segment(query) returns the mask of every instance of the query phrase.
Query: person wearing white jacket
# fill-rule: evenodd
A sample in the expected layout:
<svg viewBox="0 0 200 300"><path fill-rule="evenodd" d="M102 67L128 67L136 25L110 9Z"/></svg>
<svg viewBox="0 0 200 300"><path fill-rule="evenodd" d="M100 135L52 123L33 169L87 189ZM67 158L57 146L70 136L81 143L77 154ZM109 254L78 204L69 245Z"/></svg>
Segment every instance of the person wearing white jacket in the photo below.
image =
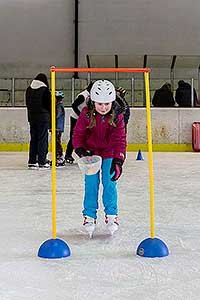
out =
<svg viewBox="0 0 200 300"><path fill-rule="evenodd" d="M78 118L82 110L86 105L90 99L90 91L94 82L91 81L85 90L78 94L75 100L72 104L72 111L70 115L70 138L68 142L65 155L65 159L66 163L68 163L72 164L74 160L74 159L72 156L73 150L74 150L72 142L73 131L76 124Z"/></svg>

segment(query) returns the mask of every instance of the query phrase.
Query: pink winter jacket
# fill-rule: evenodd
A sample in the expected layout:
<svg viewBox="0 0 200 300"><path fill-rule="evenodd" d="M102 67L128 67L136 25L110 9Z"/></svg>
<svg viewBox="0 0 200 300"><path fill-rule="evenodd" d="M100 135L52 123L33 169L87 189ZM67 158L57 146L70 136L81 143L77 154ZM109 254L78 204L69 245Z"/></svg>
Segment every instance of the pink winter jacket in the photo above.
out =
<svg viewBox="0 0 200 300"><path fill-rule="evenodd" d="M118 115L116 124L116 128L108 124L108 115L102 115L96 112L96 126L91 128L87 128L90 123L90 119L87 114L88 110L86 106L82 111L78 119L75 127L73 133L73 145L75 149L82 147L86 150L91 150L94 154L99 155L103 158L120 158L123 162L125 158L126 146L126 138L125 129L124 118L123 114Z"/></svg>

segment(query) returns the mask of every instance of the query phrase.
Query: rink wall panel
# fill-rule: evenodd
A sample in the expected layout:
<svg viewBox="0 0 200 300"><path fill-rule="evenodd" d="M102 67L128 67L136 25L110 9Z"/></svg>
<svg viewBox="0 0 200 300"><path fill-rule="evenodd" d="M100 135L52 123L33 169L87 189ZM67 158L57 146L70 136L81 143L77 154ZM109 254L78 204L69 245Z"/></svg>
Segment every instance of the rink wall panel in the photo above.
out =
<svg viewBox="0 0 200 300"><path fill-rule="evenodd" d="M191 129L193 121L200 121L200 108L152 108L151 111L152 139L154 150L165 151L192 151L191 142ZM0 108L0 151L27 151L29 140L29 125L27 121L27 115L26 108ZM133 151L137 151L138 147L144 150L147 150L147 136L146 113L146 108L131 108L131 114L128 126L128 137L127 135L128 150ZM63 144L69 139L69 122L70 108L66 108L65 131L63 135Z"/></svg>

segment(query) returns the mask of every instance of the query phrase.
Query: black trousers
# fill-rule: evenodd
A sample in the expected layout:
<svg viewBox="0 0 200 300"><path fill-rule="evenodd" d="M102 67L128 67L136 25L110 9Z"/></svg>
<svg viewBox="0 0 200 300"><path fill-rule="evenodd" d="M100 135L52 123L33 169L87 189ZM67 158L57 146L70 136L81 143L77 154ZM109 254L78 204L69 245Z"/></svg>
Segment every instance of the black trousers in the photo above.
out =
<svg viewBox="0 0 200 300"><path fill-rule="evenodd" d="M78 120L72 117L70 117L70 138L68 142L66 152L65 157L69 157L72 156L73 148L72 140L73 132L75 126L77 121Z"/></svg>
<svg viewBox="0 0 200 300"><path fill-rule="evenodd" d="M30 138L31 136L30 142L29 155L29 159L28 163L33 164L37 162L38 162L39 165L44 165L46 161L46 157L48 152L48 133L49 123L47 122L30 122Z"/></svg>
<svg viewBox="0 0 200 300"><path fill-rule="evenodd" d="M58 159L63 157L62 141L62 132L57 130L56 133L56 158Z"/></svg>

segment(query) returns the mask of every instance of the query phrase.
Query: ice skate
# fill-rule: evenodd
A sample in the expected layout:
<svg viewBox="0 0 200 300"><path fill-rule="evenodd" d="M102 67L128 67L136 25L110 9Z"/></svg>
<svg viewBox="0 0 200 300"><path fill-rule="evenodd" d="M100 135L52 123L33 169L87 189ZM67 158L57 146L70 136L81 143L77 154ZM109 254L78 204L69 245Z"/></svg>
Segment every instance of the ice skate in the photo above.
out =
<svg viewBox="0 0 200 300"><path fill-rule="evenodd" d="M39 164L39 170L43 170L50 169L51 165L50 167L50 164L46 163L44 164Z"/></svg>
<svg viewBox="0 0 200 300"><path fill-rule="evenodd" d="M38 163L28 163L28 168L33 170L37 170L39 166Z"/></svg>
<svg viewBox="0 0 200 300"><path fill-rule="evenodd" d="M92 218L88 216L84 216L84 220L83 224L84 230L88 233L90 238L94 237L93 236L93 233L95 229L96 225L96 219Z"/></svg>
<svg viewBox="0 0 200 300"><path fill-rule="evenodd" d="M105 217L105 221L108 233L111 235L113 235L115 231L117 231L119 227L118 219L117 215L106 215Z"/></svg>
<svg viewBox="0 0 200 300"><path fill-rule="evenodd" d="M59 168L65 167L65 160L62 156L61 158L57 158L56 163L56 167Z"/></svg>
<svg viewBox="0 0 200 300"><path fill-rule="evenodd" d="M66 163L73 164L74 160L75 159L71 156L65 156L65 159Z"/></svg>
<svg viewBox="0 0 200 300"><path fill-rule="evenodd" d="M48 159L46 159L45 162L45 164L49 164L51 166L52 165L52 161L51 161Z"/></svg>

